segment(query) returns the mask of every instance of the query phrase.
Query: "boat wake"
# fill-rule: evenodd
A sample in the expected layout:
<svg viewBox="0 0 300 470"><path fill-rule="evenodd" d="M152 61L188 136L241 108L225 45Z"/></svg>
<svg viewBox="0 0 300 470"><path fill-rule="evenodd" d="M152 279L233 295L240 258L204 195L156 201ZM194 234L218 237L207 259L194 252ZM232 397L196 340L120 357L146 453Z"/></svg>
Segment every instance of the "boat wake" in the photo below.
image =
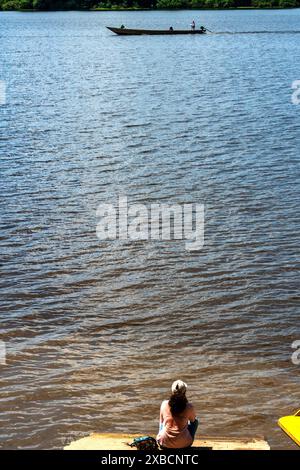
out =
<svg viewBox="0 0 300 470"><path fill-rule="evenodd" d="M300 34L300 30L296 30L278 31L240 31L230 32L232 31L215 32L207 30L209 34L218 34L216 35L225 34L231 35L252 34Z"/></svg>

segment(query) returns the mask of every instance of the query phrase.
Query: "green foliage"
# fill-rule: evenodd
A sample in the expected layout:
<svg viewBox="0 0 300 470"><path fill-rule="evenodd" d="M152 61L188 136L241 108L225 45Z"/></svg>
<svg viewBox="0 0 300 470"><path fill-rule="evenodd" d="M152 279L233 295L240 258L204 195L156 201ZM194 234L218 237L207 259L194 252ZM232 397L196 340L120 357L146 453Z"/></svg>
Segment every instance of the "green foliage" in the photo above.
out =
<svg viewBox="0 0 300 470"><path fill-rule="evenodd" d="M24 10L32 10L33 8L33 0L19 0L19 9Z"/></svg>
<svg viewBox="0 0 300 470"><path fill-rule="evenodd" d="M51 0L33 0L33 8L38 10L45 11L49 10L51 5Z"/></svg>
<svg viewBox="0 0 300 470"><path fill-rule="evenodd" d="M190 4L191 8L204 8L205 6L205 0L190 0Z"/></svg>
<svg viewBox="0 0 300 470"><path fill-rule="evenodd" d="M213 8L211 9L218 8L233 8L235 5L235 0L204 0L204 4L205 8Z"/></svg>
<svg viewBox="0 0 300 470"><path fill-rule="evenodd" d="M19 1L17 0L8 0L6 1L4 0L2 4L1 5L1 9L5 11L15 10L19 9Z"/></svg>
<svg viewBox="0 0 300 470"><path fill-rule="evenodd" d="M296 7L300 5L300 2L298 2L295 0L279 0L279 7L282 8L292 8Z"/></svg>
<svg viewBox="0 0 300 470"><path fill-rule="evenodd" d="M175 9L186 8L188 5L188 1L186 0L158 0L157 3L157 8L162 9L166 8L167 9Z"/></svg>
<svg viewBox="0 0 300 470"><path fill-rule="evenodd" d="M105 9L109 9L111 8L111 4L108 0L107 2L103 1L105 2L100 2L100 3L96 5L96 7L101 9L101 8Z"/></svg>
<svg viewBox="0 0 300 470"><path fill-rule="evenodd" d="M278 8L278 0L252 0L252 6L256 8Z"/></svg>

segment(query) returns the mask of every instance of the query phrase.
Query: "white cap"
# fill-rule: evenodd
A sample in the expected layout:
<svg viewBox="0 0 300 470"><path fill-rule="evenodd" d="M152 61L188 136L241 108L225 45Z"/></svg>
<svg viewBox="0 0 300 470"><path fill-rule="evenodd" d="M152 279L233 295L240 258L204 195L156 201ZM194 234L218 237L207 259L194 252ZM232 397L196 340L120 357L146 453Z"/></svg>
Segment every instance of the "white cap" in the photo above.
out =
<svg viewBox="0 0 300 470"><path fill-rule="evenodd" d="M172 393L174 394L176 393L181 394L185 394L187 389L187 384L180 380L177 380L173 382L172 387Z"/></svg>

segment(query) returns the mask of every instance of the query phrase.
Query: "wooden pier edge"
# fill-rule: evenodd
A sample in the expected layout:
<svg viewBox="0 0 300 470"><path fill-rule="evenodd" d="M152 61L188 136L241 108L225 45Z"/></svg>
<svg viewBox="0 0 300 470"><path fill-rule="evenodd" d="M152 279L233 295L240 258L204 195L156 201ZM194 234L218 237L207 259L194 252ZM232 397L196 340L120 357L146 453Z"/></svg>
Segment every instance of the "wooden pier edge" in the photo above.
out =
<svg viewBox="0 0 300 470"><path fill-rule="evenodd" d="M64 447L64 450L134 450L134 448L129 447L127 443L132 442L133 438L141 436L141 434L135 434L97 433L92 433L92 434L72 442L68 445ZM267 441L264 437L246 437L242 438L236 437L201 437L200 439L196 439L193 444L193 448L209 448L213 450L270 450L270 447Z"/></svg>

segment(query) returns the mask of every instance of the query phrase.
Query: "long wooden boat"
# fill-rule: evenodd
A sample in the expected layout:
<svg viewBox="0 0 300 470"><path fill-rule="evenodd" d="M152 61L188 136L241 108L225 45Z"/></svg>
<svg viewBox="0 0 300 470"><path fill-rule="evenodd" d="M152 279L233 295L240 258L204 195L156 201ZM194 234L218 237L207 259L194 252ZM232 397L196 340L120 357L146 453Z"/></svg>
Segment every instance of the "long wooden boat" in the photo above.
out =
<svg viewBox="0 0 300 470"><path fill-rule="evenodd" d="M107 27L109 30L118 35L167 35L190 34L203 34L207 33L205 28L196 30L197 29L193 30L192 29L188 30L177 30L175 29L161 30L133 29L125 28Z"/></svg>

